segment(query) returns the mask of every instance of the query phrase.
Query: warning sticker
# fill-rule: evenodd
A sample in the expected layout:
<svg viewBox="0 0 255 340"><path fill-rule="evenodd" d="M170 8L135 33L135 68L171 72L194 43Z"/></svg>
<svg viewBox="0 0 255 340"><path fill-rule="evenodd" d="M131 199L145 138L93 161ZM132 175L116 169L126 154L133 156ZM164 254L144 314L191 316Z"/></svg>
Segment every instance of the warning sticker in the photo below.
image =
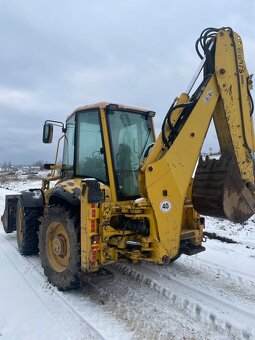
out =
<svg viewBox="0 0 255 340"><path fill-rule="evenodd" d="M212 91L214 90L210 90L205 94L204 98L204 102L205 100L206 104L209 104L212 98L214 92Z"/></svg>

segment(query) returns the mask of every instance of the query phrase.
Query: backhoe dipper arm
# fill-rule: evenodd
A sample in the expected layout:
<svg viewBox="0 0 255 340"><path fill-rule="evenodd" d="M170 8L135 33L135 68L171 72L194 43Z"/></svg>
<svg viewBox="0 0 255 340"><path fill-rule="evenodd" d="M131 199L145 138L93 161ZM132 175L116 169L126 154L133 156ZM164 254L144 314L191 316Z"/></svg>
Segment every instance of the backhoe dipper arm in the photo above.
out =
<svg viewBox="0 0 255 340"><path fill-rule="evenodd" d="M203 31L196 45L197 49L200 43L204 51L205 57L203 81L191 97L186 92L175 100L164 120L161 133L155 143L149 155L141 167L141 172L139 181L141 194L148 198L153 208L158 227L159 239L171 258L178 252L180 240L180 231L185 197L212 117L214 118L221 148L223 152L221 160L225 176L220 182L220 187L216 185L216 192L210 177L213 173L213 184L222 169L218 172L212 166L212 170L205 171L199 178L194 180L193 195L193 203L196 210L206 215L218 216L237 221L245 220L254 213L254 200L253 191L247 188L247 182L250 189L254 184L253 164L252 155L254 148L254 140L253 125L251 117L251 98L249 94L250 81L243 58L243 52L240 38L228 28L210 29ZM234 178L229 181L229 171L234 174ZM207 167L206 163L200 161L201 166ZM240 67L242 63L242 73L240 76ZM216 201L208 199L217 197ZM225 178L227 185L223 184ZM206 204L202 201L206 198Z"/></svg>
<svg viewBox="0 0 255 340"><path fill-rule="evenodd" d="M254 161L253 155L255 148L254 141L253 116L253 104L250 92L252 85L252 81L249 75L245 64L243 48L241 38L231 30L226 32L221 31L218 38L215 55L216 75L219 88L222 100L213 117L219 140L222 156L229 157L235 155L237 161L241 176L247 183L254 182ZM223 50L229 50L227 56L223 54Z"/></svg>
<svg viewBox="0 0 255 340"><path fill-rule="evenodd" d="M252 115L253 111L253 104L250 92L252 85L252 81L245 64L242 40L231 28L218 30L216 37L215 54L208 59L213 60L215 66L214 70L220 95L213 117L221 150L221 156L219 160L200 160L196 173L193 186L193 204L195 209L202 214L228 219L235 222L244 222L255 213L254 196L254 134L253 119ZM209 69L210 64L205 72L214 71Z"/></svg>

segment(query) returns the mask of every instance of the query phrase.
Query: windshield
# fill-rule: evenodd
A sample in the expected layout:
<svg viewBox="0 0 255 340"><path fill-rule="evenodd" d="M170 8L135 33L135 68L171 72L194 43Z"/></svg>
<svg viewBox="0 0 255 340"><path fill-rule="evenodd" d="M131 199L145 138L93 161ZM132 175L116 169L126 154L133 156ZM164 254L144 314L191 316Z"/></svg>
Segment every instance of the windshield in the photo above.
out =
<svg viewBox="0 0 255 340"><path fill-rule="evenodd" d="M136 112L132 112L115 110L108 111L108 120L110 132L113 158L114 168L116 177L118 198L122 200L132 198L139 197L138 182L139 164L143 159L144 153L149 145L154 142L154 134L152 130L152 119L145 114Z"/></svg>

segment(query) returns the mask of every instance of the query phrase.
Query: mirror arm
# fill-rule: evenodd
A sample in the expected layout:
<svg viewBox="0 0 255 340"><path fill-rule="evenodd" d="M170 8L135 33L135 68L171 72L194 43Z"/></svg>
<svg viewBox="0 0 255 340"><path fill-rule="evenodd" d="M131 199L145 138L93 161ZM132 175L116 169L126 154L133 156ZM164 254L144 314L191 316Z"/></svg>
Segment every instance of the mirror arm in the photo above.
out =
<svg viewBox="0 0 255 340"><path fill-rule="evenodd" d="M46 120L44 124L50 123L55 126L61 127L62 128L62 132L65 133L66 131L66 129L63 122L51 120Z"/></svg>

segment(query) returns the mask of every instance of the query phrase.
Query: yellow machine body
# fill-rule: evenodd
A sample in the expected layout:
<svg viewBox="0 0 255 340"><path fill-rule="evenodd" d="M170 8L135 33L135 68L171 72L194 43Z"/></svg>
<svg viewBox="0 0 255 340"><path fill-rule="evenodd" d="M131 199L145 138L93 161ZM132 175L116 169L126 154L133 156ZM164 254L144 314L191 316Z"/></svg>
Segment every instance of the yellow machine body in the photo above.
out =
<svg viewBox="0 0 255 340"><path fill-rule="evenodd" d="M72 288L78 274L98 272L102 268L125 257L133 262L146 261L164 265L178 258L182 254L193 255L206 249L202 245L203 238L204 218L199 214L225 218L237 222L243 222L255 213L254 188L254 155L255 145L252 115L253 105L250 93L252 81L246 68L241 38L229 28L204 30L196 43L197 51L200 45L204 52L205 58L198 52L202 60L202 65L188 90L175 99L163 122L161 132L156 140L152 120L154 113L148 110L122 105L103 103L77 108L68 118L63 132L64 148L63 164L48 166L52 171L51 176L44 179L41 194L43 202L40 208L44 210L40 215L43 231L39 231L39 245L43 266L50 281L62 289ZM199 159L202 146L212 119L214 120L221 150L220 160ZM47 248L44 252L45 243L57 261L69 270L74 271L78 262L77 273L73 272L68 282L64 282L65 273L53 273L47 260ZM12 216L6 211L3 217L5 229L11 233L16 228L9 223ZM47 123L44 129L44 142L51 142L53 127ZM202 69L204 73L200 84L194 92L190 94L192 88ZM76 264L69 269L67 254L71 263L78 253ZM71 226L72 232L68 230L61 234L65 223ZM15 206L16 198L11 196L10 203ZM57 235L52 239L46 236L52 233ZM60 210L66 217L56 216ZM94 148L89 152L90 145L100 145ZM53 187L49 184L53 181L58 181ZM54 213L58 222L51 218ZM72 250L72 244L77 248ZM193 179L197 163L197 169Z"/></svg>
<svg viewBox="0 0 255 340"><path fill-rule="evenodd" d="M222 154L227 159L234 158L240 175L240 179L245 183L254 183L253 160L250 153L254 151L254 135L252 118L250 114L251 104L247 91L251 85L249 75L245 65L241 39L236 33L223 29L218 31L215 40L215 69L206 82L201 86L197 95L196 102L186 121L169 147L164 146L161 133L155 142L148 156L140 165L140 171L138 178L140 197L133 200L118 200L118 195L116 191L116 179L111 146L109 126L107 122L108 103L100 103L92 106L99 108L102 132L109 177L108 185L100 183L98 190L104 192L104 198L102 202L91 202L89 198L90 186L86 180L77 178L65 181L60 180L56 187L61 186L71 193L75 187L79 192L80 209L81 247L81 268L86 272L97 271L102 266L116 262L121 258L126 257L134 262L145 261L166 264L182 253L191 254L204 250L202 246L204 221L193 207L192 200L193 183L192 176L212 117L215 123ZM180 118L186 104L190 102L190 95L183 92L173 105L178 108L172 112L170 127L166 122L163 133L169 136ZM131 224L147 223L149 231L147 236L130 230L116 227L116 219L125 217ZM82 110L90 110L91 106L76 109L73 115ZM120 105L117 109L135 110L131 107L125 107ZM254 192L249 190L249 194L254 202ZM238 65L239 76L237 76L236 61ZM243 146L247 141L248 149Z"/></svg>

